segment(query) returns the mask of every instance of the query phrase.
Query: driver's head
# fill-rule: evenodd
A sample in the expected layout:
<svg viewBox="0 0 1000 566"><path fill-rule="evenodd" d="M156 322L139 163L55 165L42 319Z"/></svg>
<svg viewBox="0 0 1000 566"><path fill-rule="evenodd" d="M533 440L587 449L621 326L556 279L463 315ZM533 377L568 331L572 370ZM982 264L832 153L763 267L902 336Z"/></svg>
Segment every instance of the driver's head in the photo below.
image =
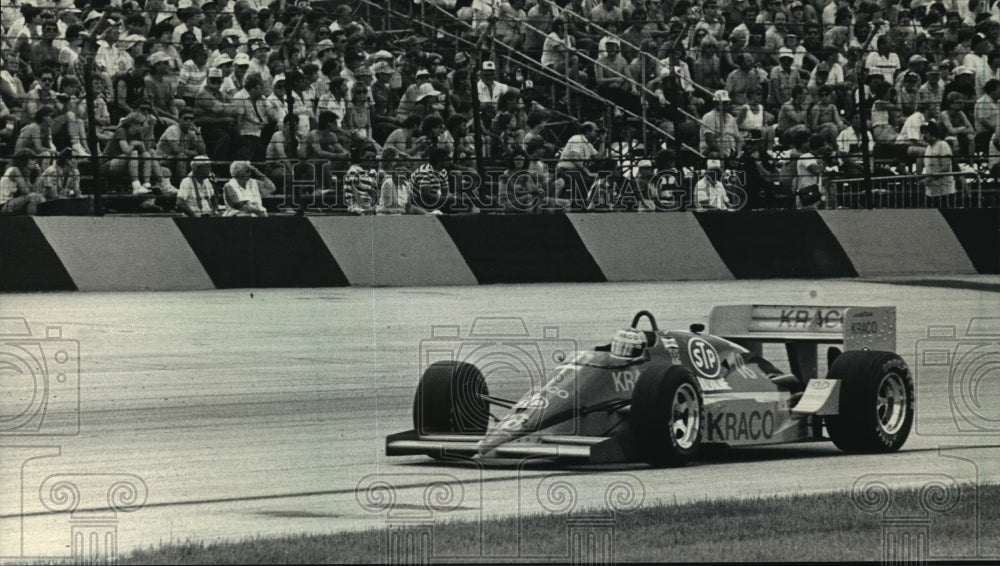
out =
<svg viewBox="0 0 1000 566"><path fill-rule="evenodd" d="M618 330L611 344L611 353L619 357L634 358L642 355L644 347L646 342L644 333L636 328L628 328Z"/></svg>

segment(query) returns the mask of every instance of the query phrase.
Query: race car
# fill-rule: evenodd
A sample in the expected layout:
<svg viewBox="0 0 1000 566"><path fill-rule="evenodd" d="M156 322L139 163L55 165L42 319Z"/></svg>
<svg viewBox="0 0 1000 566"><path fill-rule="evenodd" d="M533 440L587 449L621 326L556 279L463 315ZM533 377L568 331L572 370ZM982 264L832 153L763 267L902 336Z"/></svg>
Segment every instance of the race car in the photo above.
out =
<svg viewBox="0 0 1000 566"><path fill-rule="evenodd" d="M709 318L709 334L701 323L684 330L661 331L650 311L638 311L627 328L617 331L610 343L568 357L552 371L546 383L531 388L517 401L491 396L483 373L473 364L455 359L433 362L422 375L415 393L412 430L387 436L386 452L390 456L425 454L440 459L502 459L549 458L588 464L643 461L657 467L682 466L694 459L703 445L750 446L829 440L845 452L876 453L897 451L905 442L914 420L914 387L908 367L895 351L895 307L732 305L714 307ZM784 343L790 371L783 371L762 356L765 343ZM827 346L827 375L817 375L820 347ZM504 415L493 414L496 407L507 410Z"/></svg>

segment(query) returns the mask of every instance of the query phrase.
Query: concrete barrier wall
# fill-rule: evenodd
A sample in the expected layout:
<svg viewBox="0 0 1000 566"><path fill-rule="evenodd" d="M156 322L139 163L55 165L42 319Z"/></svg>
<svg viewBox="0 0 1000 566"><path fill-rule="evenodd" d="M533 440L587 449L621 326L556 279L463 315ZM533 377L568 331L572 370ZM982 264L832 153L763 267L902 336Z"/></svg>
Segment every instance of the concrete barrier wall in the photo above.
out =
<svg viewBox="0 0 1000 566"><path fill-rule="evenodd" d="M289 217L205 219L113 217L0 218L0 291L52 291L187 290L215 288L366 286L418 286L517 283L860 277L892 275L1000 273L1000 214L995 210L879 210L875 211L799 211L727 213L595 214L500 216Z"/></svg>

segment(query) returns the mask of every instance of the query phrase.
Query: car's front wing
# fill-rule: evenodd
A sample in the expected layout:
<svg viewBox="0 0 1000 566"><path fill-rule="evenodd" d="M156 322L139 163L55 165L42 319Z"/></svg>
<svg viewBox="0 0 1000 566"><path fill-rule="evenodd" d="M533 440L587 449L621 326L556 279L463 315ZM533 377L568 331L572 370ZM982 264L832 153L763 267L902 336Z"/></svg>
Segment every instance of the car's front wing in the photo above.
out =
<svg viewBox="0 0 1000 566"><path fill-rule="evenodd" d="M608 437L555 435L538 435L527 436L493 448L490 458L507 459L550 459L577 463L598 464L636 460L636 454L633 443L628 435ZM386 456L417 455L426 455L443 458L467 459L478 458L481 435L457 434L419 434L415 429L387 436Z"/></svg>

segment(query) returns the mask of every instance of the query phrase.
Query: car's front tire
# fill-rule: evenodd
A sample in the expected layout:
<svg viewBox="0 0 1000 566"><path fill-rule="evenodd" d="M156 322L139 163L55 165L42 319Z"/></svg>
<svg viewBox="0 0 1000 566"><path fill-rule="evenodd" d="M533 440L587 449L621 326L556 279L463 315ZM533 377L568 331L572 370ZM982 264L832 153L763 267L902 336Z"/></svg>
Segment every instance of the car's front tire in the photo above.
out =
<svg viewBox="0 0 1000 566"><path fill-rule="evenodd" d="M630 412L631 423L643 459L654 467L678 467L686 465L698 453L704 421L703 397L696 379L689 370L681 366L672 366L663 374L646 374L641 376L634 390Z"/></svg>
<svg viewBox="0 0 1000 566"><path fill-rule="evenodd" d="M855 453L884 453L896 451L904 444L912 427L914 416L914 387L907 365L898 355L888 352L862 350L845 352L838 357L829 370L828 378L841 380L839 415L825 418L826 427L835 445L843 451Z"/></svg>
<svg viewBox="0 0 1000 566"><path fill-rule="evenodd" d="M489 416L489 404L481 397L488 394L488 387L482 374L474 365L465 362L443 361L434 363L426 369L419 382L414 399L413 414L414 429L420 434L443 433L486 433Z"/></svg>

